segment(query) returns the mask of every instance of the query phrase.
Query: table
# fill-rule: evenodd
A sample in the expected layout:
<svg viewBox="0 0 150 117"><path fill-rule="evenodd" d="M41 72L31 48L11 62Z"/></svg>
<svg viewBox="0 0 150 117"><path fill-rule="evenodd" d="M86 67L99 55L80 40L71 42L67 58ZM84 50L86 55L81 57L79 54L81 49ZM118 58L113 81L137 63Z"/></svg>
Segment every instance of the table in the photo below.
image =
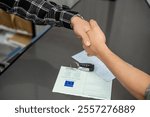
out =
<svg viewBox="0 0 150 117"><path fill-rule="evenodd" d="M26 51L23 55L0 76L0 99L12 99L10 100L17 99L25 99L46 100L44 99L53 100L74 100L81 99L79 100L88 99L90 98L85 98L81 97L62 94L54 93L52 91L58 73L61 65L69 66L73 61L71 58L71 56L78 52L82 50L82 48L79 41L75 39L70 39L60 38L58 34L58 39L52 40L54 39L50 39L49 34L50 30L49 28L49 32L42 36L38 42L36 43ZM117 80L113 80L112 95L112 99L134 99L120 84Z"/></svg>
<svg viewBox="0 0 150 117"><path fill-rule="evenodd" d="M82 51L82 47L80 42L76 39L74 39L68 35L67 36L62 38L59 34L62 30L58 31L57 33L52 36L51 32L51 28L47 30L48 32L44 35L40 34L39 39L34 45L29 47L25 53L12 65L0 76L0 99L29 99L42 100L40 99L47 100L81 100L90 99L77 96L65 95L66 94L53 93L52 90L58 74L61 65L68 66L74 61L70 57L78 52ZM121 100L136 99L131 95L130 95L126 89L115 79L113 82L111 99L114 100ZM110 37L110 30L113 26L108 24L112 24L112 20L108 20L107 30L108 34L107 34L109 39ZM112 6L110 9L109 15L112 15L115 8ZM55 35L55 39L51 38ZM113 1L110 5L110 7L112 3L114 5ZM136 32L136 29L132 31ZM132 20L132 16L130 16L131 18ZM142 7L145 8L145 6ZM44 34L45 30L43 33Z"/></svg>

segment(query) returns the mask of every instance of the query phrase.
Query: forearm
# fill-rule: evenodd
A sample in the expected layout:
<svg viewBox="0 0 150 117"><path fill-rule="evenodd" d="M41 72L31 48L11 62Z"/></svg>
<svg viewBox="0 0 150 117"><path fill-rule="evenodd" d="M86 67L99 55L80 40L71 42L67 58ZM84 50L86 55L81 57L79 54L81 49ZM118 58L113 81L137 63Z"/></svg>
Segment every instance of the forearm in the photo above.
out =
<svg viewBox="0 0 150 117"><path fill-rule="evenodd" d="M144 97L146 89L150 83L150 76L147 74L132 66L124 61L116 55L115 55L106 45L102 47L104 48L99 49L99 53L97 54L98 58L99 58L103 61L116 77L121 83L121 84L129 90L136 98L140 99L144 99ZM101 51L102 50L104 51Z"/></svg>
<svg viewBox="0 0 150 117"><path fill-rule="evenodd" d="M8 12L13 13L25 19L33 21L35 24L44 25L49 25L62 26L67 28L71 28L70 26L71 22L71 18L78 13L73 11L72 11L68 8L60 6L54 3L45 1L46 0L37 0L39 1L33 0L1 0L0 3L0 8Z"/></svg>

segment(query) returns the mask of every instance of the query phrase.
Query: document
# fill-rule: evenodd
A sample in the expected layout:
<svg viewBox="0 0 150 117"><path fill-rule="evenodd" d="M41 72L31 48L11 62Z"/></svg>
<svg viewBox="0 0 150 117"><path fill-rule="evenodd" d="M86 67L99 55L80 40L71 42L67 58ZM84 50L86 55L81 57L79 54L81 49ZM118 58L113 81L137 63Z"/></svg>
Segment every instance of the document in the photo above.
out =
<svg viewBox="0 0 150 117"><path fill-rule="evenodd" d="M79 96L91 98L96 99L106 99L110 100L111 98L112 81L108 82L106 81L102 78L98 76L93 72L87 72L79 70L76 68L74 68L62 66L60 70L56 81L53 90L53 92L61 93L66 94Z"/></svg>
<svg viewBox="0 0 150 117"><path fill-rule="evenodd" d="M90 57L88 57L86 52L84 51L82 51L78 53L77 54L72 56L72 58L81 63L90 63L94 64L95 67L94 72L101 78L102 78L107 81L112 81L115 77L107 67L101 60L94 56Z"/></svg>

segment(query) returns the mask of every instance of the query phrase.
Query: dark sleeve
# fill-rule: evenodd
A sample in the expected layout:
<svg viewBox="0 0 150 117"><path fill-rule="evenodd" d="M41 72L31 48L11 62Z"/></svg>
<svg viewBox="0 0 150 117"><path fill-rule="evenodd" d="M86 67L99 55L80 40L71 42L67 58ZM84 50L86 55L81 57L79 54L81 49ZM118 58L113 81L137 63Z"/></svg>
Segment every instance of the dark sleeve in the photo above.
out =
<svg viewBox="0 0 150 117"><path fill-rule="evenodd" d="M11 10L14 5L15 1L16 0L0 0L0 8L6 11Z"/></svg>
<svg viewBox="0 0 150 117"><path fill-rule="evenodd" d="M78 14L78 12L72 11L66 6L60 6L52 2L49 2L45 0L0 0L0 7L4 10L11 13L15 14L25 19L33 21L35 24L42 25L49 25L60 26L68 28L71 28L70 23L71 25L71 19L74 15Z"/></svg>
<svg viewBox="0 0 150 117"><path fill-rule="evenodd" d="M146 90L145 94L145 98L146 100L150 100L150 85L149 85Z"/></svg>

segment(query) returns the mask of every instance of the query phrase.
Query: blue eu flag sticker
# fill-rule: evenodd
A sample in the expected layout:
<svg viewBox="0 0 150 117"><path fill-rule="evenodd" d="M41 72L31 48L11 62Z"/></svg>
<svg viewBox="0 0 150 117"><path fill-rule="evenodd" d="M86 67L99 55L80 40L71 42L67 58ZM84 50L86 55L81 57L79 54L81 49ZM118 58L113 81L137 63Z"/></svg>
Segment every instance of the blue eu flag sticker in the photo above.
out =
<svg viewBox="0 0 150 117"><path fill-rule="evenodd" d="M72 81L65 81L65 82L64 86L69 87L73 87L74 86L74 82Z"/></svg>

